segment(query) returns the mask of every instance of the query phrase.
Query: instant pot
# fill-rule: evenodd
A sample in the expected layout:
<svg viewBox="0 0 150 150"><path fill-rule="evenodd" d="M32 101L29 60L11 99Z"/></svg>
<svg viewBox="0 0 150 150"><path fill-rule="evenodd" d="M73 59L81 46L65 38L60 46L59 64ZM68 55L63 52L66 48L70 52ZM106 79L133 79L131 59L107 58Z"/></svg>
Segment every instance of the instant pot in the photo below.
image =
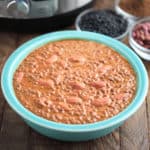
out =
<svg viewBox="0 0 150 150"><path fill-rule="evenodd" d="M53 30L58 29L64 27L73 23L76 16L82 11L87 8L91 7L94 1L95 0L0 0L0 28L3 29L12 29L30 31L40 30L38 31L45 30Z"/></svg>

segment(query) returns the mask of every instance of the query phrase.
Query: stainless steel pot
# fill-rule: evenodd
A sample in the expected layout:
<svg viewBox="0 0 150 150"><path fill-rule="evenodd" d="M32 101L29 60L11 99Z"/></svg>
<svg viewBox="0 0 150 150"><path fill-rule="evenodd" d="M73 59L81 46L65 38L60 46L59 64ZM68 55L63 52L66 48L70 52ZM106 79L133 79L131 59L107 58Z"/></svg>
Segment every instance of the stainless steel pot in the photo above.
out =
<svg viewBox="0 0 150 150"><path fill-rule="evenodd" d="M59 11L60 13L65 12L71 11L75 9L79 8L87 4L88 3L89 3L93 0L59 0Z"/></svg>
<svg viewBox="0 0 150 150"><path fill-rule="evenodd" d="M94 0L0 0L0 17L7 18L23 18L27 19L34 18L41 18L50 17L56 15L60 15L60 14L69 12L84 6L85 5L93 1Z"/></svg>

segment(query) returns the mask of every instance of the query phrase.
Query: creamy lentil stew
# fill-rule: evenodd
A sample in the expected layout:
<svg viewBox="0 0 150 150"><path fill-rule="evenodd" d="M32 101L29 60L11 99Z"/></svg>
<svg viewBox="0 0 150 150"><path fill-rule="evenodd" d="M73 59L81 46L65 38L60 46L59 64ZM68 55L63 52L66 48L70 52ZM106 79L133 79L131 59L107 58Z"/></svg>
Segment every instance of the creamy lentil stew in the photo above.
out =
<svg viewBox="0 0 150 150"><path fill-rule="evenodd" d="M91 123L107 119L117 114L127 107L131 103L136 91L136 74L131 66L125 58L111 48L105 45L91 41L74 39L70 40L63 40L49 43L35 50L26 57L15 72L13 83L16 96L25 107L34 113L42 117L52 121L70 124L82 124Z"/></svg>

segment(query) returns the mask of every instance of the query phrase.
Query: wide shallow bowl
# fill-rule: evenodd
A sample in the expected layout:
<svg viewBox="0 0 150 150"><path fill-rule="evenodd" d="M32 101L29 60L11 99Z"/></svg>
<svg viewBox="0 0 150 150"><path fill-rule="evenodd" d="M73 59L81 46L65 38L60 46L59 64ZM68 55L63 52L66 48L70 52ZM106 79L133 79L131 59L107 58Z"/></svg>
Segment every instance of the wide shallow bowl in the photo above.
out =
<svg viewBox="0 0 150 150"><path fill-rule="evenodd" d="M2 90L7 102L14 111L23 118L25 122L35 130L44 135L57 139L67 141L80 141L94 139L100 137L109 133L120 126L127 119L136 112L143 102L146 96L148 89L148 79L147 72L142 62L136 54L130 49L126 46L120 42L109 37L99 34L88 32L82 31L84 32L74 31L61 31L63 32L58 32L46 34L33 39L27 42L21 46L16 50L11 55L6 62L2 71L1 82ZM129 106L117 115L109 119L102 121L94 123L81 125L74 125L68 124L58 123L51 121L49 121L34 114L25 108L19 101L16 97L14 92L13 85L13 77L14 73L19 65L26 56L38 47L50 42L56 41L64 39L82 39L102 43L111 47L127 59L134 69L136 73L137 77L137 91L135 96L133 100Z"/></svg>
<svg viewBox="0 0 150 150"><path fill-rule="evenodd" d="M137 21L132 25L130 30L129 33L129 43L130 45L139 56L144 59L150 61L150 49L144 47L137 43L134 39L132 35L132 34L134 30L136 25L146 22L150 22L150 17L147 17L143 18Z"/></svg>

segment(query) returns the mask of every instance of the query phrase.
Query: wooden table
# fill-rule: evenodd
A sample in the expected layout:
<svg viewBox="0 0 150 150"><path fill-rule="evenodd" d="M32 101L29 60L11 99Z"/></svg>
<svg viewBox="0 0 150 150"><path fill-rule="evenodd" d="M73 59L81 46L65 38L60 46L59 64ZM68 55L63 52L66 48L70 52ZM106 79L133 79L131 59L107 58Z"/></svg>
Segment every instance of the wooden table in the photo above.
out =
<svg viewBox="0 0 150 150"><path fill-rule="evenodd" d="M150 90L142 107L130 118L119 128L112 133L108 135L98 139L90 141L84 142L78 142L74 143L70 142L63 142L51 139L43 136L35 132L23 122L20 118L8 105L5 100L0 89L0 150L48 150L46 149L55 150L149 150L150 148ZM0 32L0 71L2 68L3 64L7 58L12 52L15 49L24 42L40 34L39 33L29 34L24 34L13 32ZM97 0L97 4L95 6L98 8L108 8L112 7L113 0ZM148 61L143 61L147 69L150 78L150 65Z"/></svg>

